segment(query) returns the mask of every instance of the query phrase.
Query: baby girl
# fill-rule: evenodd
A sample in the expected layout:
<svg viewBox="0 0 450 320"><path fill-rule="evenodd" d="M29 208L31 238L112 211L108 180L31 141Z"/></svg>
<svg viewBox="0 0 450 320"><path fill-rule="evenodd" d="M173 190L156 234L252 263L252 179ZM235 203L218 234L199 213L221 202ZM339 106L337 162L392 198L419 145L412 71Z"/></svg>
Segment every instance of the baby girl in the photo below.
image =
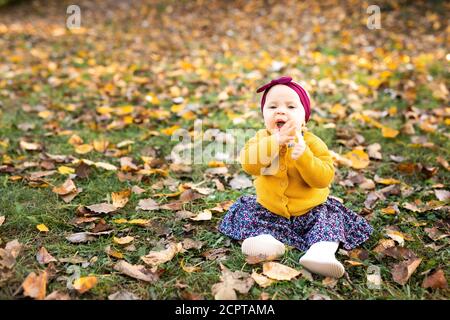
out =
<svg viewBox="0 0 450 320"><path fill-rule="evenodd" d="M242 249L243 254L254 256L279 257L285 253L285 243L306 252L300 259L299 263L313 273L338 278L344 274L344 266L336 259L335 254L340 243L348 250L356 247L368 239L373 230L367 221L330 196L329 186L334 178L333 160L326 145L321 139L305 129L311 113L309 95L303 87L293 81L291 77L283 77L271 81L256 91L263 92L261 106L265 128L258 131L255 137L250 139L240 153L240 161L244 171L256 177L255 182L256 196L250 195L241 196L229 209L219 227L220 232L236 240L243 240Z"/></svg>

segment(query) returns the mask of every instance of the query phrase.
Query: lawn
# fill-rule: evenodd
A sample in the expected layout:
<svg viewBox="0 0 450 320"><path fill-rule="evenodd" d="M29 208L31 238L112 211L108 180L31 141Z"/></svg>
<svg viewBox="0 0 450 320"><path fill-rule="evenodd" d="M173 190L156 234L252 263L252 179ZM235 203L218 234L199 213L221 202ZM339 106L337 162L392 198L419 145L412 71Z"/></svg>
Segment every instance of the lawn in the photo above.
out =
<svg viewBox="0 0 450 320"><path fill-rule="evenodd" d="M81 28L66 29L68 1L15 1L0 7L0 229L0 298L113 299L116 292L139 299L215 299L214 287L228 271L245 271L236 282L252 284L244 293L236 291L237 299L448 299L449 213L449 69L450 54L446 48L448 3L436 1L413 4L381 1L381 28L372 30L366 27L366 7L346 1L324 3L289 1L282 5L275 1L208 1L134 1L130 3L78 1L81 11ZM347 274L338 280L305 273L298 261L303 253L290 246L279 262L301 273L289 280L278 280L265 287L251 280L252 271L262 275L264 262L247 261L237 242L219 233L217 227L230 204L243 194L255 194L236 160L218 157L187 165L176 164L170 155L178 141L170 137L179 127L193 135L196 120L217 139L232 128L240 135L263 127L256 87L282 75L289 75L305 84L312 96L312 118L307 127L326 143L335 160L336 176L330 189L333 196L370 221L376 230L368 242L353 251L340 250L337 256L345 265ZM140 259L153 251L162 251L157 262ZM79 244L68 236L81 232ZM103 203L102 208L85 207ZM203 141L204 150L211 141Z"/></svg>

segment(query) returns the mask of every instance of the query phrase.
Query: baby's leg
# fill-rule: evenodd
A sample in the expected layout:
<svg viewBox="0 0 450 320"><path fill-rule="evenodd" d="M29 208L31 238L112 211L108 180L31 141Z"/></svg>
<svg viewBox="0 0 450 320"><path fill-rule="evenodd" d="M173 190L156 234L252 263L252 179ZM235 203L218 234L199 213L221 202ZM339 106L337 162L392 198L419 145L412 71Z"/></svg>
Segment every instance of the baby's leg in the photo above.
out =
<svg viewBox="0 0 450 320"><path fill-rule="evenodd" d="M336 259L335 254L339 246L339 242L325 241L319 241L321 242L314 243L300 259L299 263L311 272L326 276L337 278L342 277L345 271L344 266Z"/></svg>
<svg viewBox="0 0 450 320"><path fill-rule="evenodd" d="M245 255L254 256L265 255L263 256L274 258L281 256L285 253L285 245L281 242L276 239L270 234L264 234L248 238L243 241L242 246L242 251Z"/></svg>

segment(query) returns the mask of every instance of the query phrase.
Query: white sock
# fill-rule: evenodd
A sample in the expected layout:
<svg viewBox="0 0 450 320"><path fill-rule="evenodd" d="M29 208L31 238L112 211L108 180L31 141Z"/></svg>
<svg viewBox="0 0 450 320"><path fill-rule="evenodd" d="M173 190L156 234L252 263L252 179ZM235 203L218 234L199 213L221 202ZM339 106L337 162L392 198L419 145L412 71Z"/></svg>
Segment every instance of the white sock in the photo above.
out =
<svg viewBox="0 0 450 320"><path fill-rule="evenodd" d="M299 263L311 272L330 277L339 278L343 276L345 270L342 264L336 259L335 254L339 246L339 242L322 241L314 244L308 249L304 256L301 257Z"/></svg>
<svg viewBox="0 0 450 320"><path fill-rule="evenodd" d="M243 241L242 246L242 252L246 255L252 256L256 256L263 255L267 257L279 257L285 253L285 245L281 242L276 239L270 234L264 234L248 238Z"/></svg>

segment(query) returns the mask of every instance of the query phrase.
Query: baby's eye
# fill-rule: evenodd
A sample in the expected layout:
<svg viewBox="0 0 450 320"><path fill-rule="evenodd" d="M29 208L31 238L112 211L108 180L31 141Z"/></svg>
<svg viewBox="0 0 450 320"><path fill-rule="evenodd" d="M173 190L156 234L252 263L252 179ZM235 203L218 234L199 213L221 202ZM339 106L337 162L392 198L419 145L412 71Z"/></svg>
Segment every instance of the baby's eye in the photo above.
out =
<svg viewBox="0 0 450 320"><path fill-rule="evenodd" d="M287 108L292 109L296 107L291 105Z"/></svg>
<svg viewBox="0 0 450 320"><path fill-rule="evenodd" d="M269 106L269 109L275 109L277 107L275 106Z"/></svg>

